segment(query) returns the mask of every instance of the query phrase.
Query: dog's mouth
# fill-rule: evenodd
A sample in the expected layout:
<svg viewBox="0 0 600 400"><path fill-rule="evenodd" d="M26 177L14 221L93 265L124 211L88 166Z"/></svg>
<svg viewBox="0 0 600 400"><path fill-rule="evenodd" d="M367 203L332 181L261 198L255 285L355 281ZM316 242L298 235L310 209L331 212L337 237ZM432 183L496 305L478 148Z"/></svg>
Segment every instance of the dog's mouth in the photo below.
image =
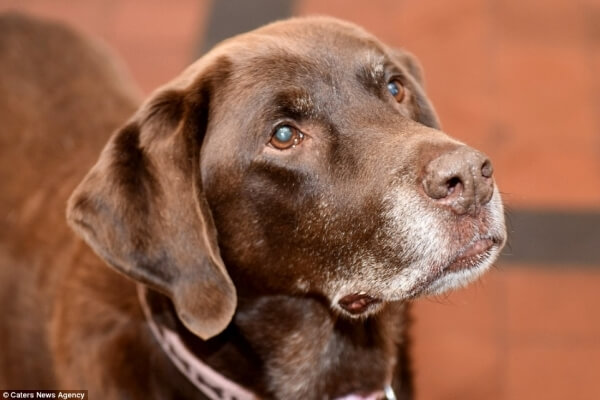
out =
<svg viewBox="0 0 600 400"><path fill-rule="evenodd" d="M494 238L483 238L476 240L470 244L455 257L443 270L445 272L455 272L469 269L477 266L491 255L492 251L495 246L499 246L502 242L500 239Z"/></svg>
<svg viewBox="0 0 600 400"><path fill-rule="evenodd" d="M420 295L435 295L443 293L451 289L462 287L481 276L491 265L496 258L504 243L504 239L499 237L484 237L475 239L463 249L450 261L419 286L411 293L411 297L416 297Z"/></svg>
<svg viewBox="0 0 600 400"><path fill-rule="evenodd" d="M337 301L337 305L348 315L352 317L358 317L370 315L378 311L384 303L391 301L411 299L425 295L434 295L442 293L454 288L463 286L480 276L491 264L495 259L504 242L504 238L489 236L475 238L461 250L442 267L434 268L428 273L424 274L422 279L407 292L405 292L398 297L394 295L389 296L363 291L359 291L345 295Z"/></svg>
<svg viewBox="0 0 600 400"><path fill-rule="evenodd" d="M400 260L399 267L394 267L384 262L363 262L359 275L362 281L346 281L343 286L334 289L338 296L333 296L335 307L345 315L352 318L361 318L377 313L388 302L404 301L430 295L438 295L467 285L480 277L486 272L496 259L505 242L506 235L500 220L486 214L475 221L468 220L468 225L453 226L455 230L451 233L443 232L425 232L415 237L425 243L425 239L431 238L430 242L417 249L414 259Z"/></svg>

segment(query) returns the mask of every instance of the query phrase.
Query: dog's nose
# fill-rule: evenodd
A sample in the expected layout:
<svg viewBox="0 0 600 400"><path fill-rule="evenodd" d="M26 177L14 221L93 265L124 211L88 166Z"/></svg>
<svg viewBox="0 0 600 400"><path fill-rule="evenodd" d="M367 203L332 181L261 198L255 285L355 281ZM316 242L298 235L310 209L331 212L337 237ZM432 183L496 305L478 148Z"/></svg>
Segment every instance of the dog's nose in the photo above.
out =
<svg viewBox="0 0 600 400"><path fill-rule="evenodd" d="M494 186L492 177L493 173L493 168L489 159L481 153L466 146L461 146L451 151L443 153L429 162L425 168L423 183L425 193L437 202L448 205L456 214L461 215L468 213L472 215L476 214L480 207L489 202L493 194Z"/></svg>

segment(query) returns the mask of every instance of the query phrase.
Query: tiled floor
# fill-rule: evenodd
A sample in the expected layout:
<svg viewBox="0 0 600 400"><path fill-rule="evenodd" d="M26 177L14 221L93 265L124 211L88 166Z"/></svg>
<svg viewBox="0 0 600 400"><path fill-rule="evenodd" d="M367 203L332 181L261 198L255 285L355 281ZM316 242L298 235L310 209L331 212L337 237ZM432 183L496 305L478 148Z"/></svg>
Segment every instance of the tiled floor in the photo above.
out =
<svg viewBox="0 0 600 400"><path fill-rule="evenodd" d="M567 267L548 269L538 266L512 266L498 268L487 275L480 283L438 300L425 299L418 302L414 312L417 322L414 334L417 385L421 399L600 399L600 319L597 314L600 303L600 270L594 269L587 270Z"/></svg>
<svg viewBox="0 0 600 400"><path fill-rule="evenodd" d="M485 151L495 163L496 175L508 206L519 208L600 211L600 2L594 0L371 0L366 2L339 0L299 0L295 2L295 14L329 14L359 23L388 43L407 48L419 57L426 71L427 88L447 132ZM600 266L500 265L477 284L441 299L420 300L415 307L414 355L419 399L546 399L600 399ZM213 5L210 1L181 0L176 2L120 0L0 0L0 9L15 8L64 20L84 31L102 38L121 55L145 93L166 82L194 58Z"/></svg>

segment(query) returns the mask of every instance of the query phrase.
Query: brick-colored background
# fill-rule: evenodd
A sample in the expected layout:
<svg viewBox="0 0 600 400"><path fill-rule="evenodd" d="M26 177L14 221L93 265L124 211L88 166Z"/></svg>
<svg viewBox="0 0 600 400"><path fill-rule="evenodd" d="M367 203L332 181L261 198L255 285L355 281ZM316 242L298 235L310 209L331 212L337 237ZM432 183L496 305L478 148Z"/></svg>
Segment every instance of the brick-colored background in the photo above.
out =
<svg viewBox="0 0 600 400"><path fill-rule="evenodd" d="M425 69L428 93L436 106L445 131L486 152L494 162L497 179L509 208L600 211L600 0L392 0L344 1L301 0L294 2L294 14L327 14L354 21L376 34L387 43L408 49L419 57ZM441 299L420 300L415 306L414 356L419 399L600 399L600 269L590 265L585 268L569 265L515 265L508 267L501 264L479 283ZM145 94L173 77L197 55L214 4L209 1L179 0L173 3L159 0L0 0L0 10L11 8L60 19L89 34L102 38L123 58Z"/></svg>

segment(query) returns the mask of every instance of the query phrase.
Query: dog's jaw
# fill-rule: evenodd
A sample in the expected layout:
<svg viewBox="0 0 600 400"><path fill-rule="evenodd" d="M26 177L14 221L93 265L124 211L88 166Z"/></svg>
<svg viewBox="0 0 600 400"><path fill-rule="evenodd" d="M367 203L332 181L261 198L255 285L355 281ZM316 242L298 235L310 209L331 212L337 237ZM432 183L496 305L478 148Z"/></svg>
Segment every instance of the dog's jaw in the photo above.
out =
<svg viewBox="0 0 600 400"><path fill-rule="evenodd" d="M388 215L390 223L388 231L394 227L401 232L403 249L411 255L409 263L403 267L393 285L396 289L399 299L412 298L423 295L441 294L447 291L462 287L477 279L488 270L497 258L506 240L506 235L502 202L497 188L494 188L494 195L489 203L483 206L479 214L475 217L463 216L459 218L449 217L447 211L433 208L429 205L417 194L407 195L407 190L398 189L389 199L395 199Z"/></svg>
<svg viewBox="0 0 600 400"><path fill-rule="evenodd" d="M385 197L384 201L387 205L385 236L388 240L386 248L403 254L403 259L393 264L379 256L365 255L357 256L353 267L347 268L355 273L330 287L332 309L346 317L363 319L380 311L386 302L411 300L417 297L440 294L463 287L481 277L493 264L504 245L506 236L502 203L497 188L491 201L482 208L482 217L466 222L462 221L461 226L468 226L470 231L456 236L457 227L448 221L447 212L430 206L418 192L399 186Z"/></svg>
<svg viewBox="0 0 600 400"><path fill-rule="evenodd" d="M497 188L495 188L495 194L490 203L488 210L490 216L489 220L487 237L475 237L473 243L468 246L465 252L473 251L472 249L476 241L482 242L486 242L486 248L480 249L476 249L475 253L468 256L466 261L466 265L456 268L457 261L456 259L442 269L442 274L423 290L423 295L438 295L450 290L463 287L481 277L493 264L498 257L506 241L506 233L504 223L503 208ZM458 262L461 263L464 256L458 255Z"/></svg>

